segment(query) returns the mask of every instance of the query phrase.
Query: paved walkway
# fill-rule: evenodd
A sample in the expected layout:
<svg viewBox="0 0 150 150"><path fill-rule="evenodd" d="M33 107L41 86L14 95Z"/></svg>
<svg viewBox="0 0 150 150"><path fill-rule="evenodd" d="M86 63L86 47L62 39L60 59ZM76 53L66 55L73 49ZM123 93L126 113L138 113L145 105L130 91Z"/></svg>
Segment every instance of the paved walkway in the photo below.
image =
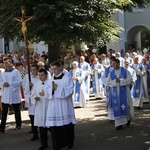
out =
<svg viewBox="0 0 150 150"><path fill-rule="evenodd" d="M96 100L92 97L87 103L86 108L75 108L76 116L78 123L75 127L75 141L73 150L147 150L150 146L150 108L149 104L145 104L143 110L135 110L135 118L129 127L124 126L122 130L116 131L113 123L107 119L107 113L105 107L105 99L101 100ZM29 120L27 111L22 111L23 126L21 130L16 131L12 130L15 128L14 115L9 115L7 121L6 134L0 134L0 150L37 150L40 146L40 140L34 141L29 141L32 135L27 132L30 130L29 124ZM51 137L49 132L49 149L53 150L52 149ZM64 148L64 150L68 148Z"/></svg>

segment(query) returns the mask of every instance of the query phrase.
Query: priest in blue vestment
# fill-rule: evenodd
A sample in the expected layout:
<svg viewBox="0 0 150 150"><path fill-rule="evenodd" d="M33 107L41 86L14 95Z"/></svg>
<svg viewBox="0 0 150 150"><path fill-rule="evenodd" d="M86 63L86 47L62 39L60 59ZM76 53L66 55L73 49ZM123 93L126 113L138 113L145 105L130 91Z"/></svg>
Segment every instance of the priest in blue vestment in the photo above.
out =
<svg viewBox="0 0 150 150"><path fill-rule="evenodd" d="M86 100L89 100L90 90L90 75L91 71L90 64L85 61L85 57L83 56L81 56L80 59L79 65L78 66L82 71L85 77L84 78L85 90L86 96Z"/></svg>
<svg viewBox="0 0 150 150"><path fill-rule="evenodd" d="M144 68L142 65L143 64L138 63L139 59L138 56L135 56L134 59L134 64L131 65L131 69L132 67L136 72L137 79L135 83L132 88L131 92L131 96L132 95L134 99L133 104L133 106L137 107L139 110L142 106L143 107L142 97L143 95L143 76L145 75Z"/></svg>
<svg viewBox="0 0 150 150"><path fill-rule="evenodd" d="M107 85L108 81L107 83L109 73L113 70L112 62L114 58L115 60L115 58L113 55L110 59L110 66L106 68L104 74L103 73L101 80L102 78L103 85L104 83L106 94L106 104L107 102L106 106L108 113L108 119L110 120L114 120L114 116L112 104L111 97L110 91L111 93L111 87L110 87Z"/></svg>
<svg viewBox="0 0 150 150"><path fill-rule="evenodd" d="M85 77L83 71L78 67L78 63L77 61L73 61L72 63L73 69L72 68L69 72L72 78L74 84L73 95L73 101L74 107L85 107L86 105L86 90L84 81Z"/></svg>
<svg viewBox="0 0 150 150"><path fill-rule="evenodd" d="M130 107L129 102L129 101L133 100L131 99L130 90L130 85L132 81L132 78L130 72L125 69L124 67L120 67L120 60L118 59L114 59L112 63L112 64L114 68L110 73L108 77L107 85L111 87L111 98L114 115L115 123L116 130L122 129L122 127L125 123L128 127L130 124L131 118L128 118L129 108Z"/></svg>
<svg viewBox="0 0 150 150"><path fill-rule="evenodd" d="M96 99L101 98L105 98L104 93L103 84L101 78L102 75L104 71L104 69L102 65L102 63L101 65L98 61L98 58L95 58L94 61L94 63L91 67L92 81L92 86L94 95L95 93L95 98L98 98Z"/></svg>

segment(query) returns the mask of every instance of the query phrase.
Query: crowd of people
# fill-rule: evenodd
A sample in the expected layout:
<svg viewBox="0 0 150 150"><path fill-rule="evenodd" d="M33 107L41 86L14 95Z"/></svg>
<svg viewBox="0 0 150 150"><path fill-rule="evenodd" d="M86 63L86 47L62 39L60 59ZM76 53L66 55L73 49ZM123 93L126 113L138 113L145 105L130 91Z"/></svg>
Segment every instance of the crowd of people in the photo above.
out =
<svg viewBox="0 0 150 150"><path fill-rule="evenodd" d="M27 108L31 124L31 131L28 132L32 134L31 141L37 140L40 136L41 145L39 150L45 150L48 146L48 139L47 135L49 130L51 134L53 147L54 150L59 150L64 147L72 148L74 143L74 128L76 121L74 110L75 107L86 107L86 104L89 99L90 93L94 93L95 99L101 99L106 98L106 106L109 120L114 120L115 124L116 130L121 130L123 125L129 126L133 117L134 119L134 107L141 109L145 101L149 103L150 91L150 85L148 84L150 80L150 50L146 48L141 51L140 49L135 49L117 52L111 49L105 54L98 55L95 53L88 55L84 50L79 54L74 51L71 53L67 53L64 57L60 57L55 61L48 65L48 57L44 51L42 55L34 54L29 57L30 74L27 74L28 70L25 53L20 53L18 54L14 52L6 54L0 53L0 100L1 98L0 109L1 117L0 132L4 133L5 131L7 115L11 105L15 114L16 126L15 130L21 130L21 122L20 103L25 104L21 107Z"/></svg>

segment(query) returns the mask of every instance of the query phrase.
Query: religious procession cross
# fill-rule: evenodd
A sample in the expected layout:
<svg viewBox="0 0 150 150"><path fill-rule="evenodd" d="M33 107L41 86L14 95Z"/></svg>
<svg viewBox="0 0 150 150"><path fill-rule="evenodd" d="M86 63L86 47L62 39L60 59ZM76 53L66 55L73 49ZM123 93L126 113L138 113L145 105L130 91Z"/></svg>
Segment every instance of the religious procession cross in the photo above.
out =
<svg viewBox="0 0 150 150"><path fill-rule="evenodd" d="M21 7L22 17L15 17L14 19L22 23L22 28L21 29L24 37L24 41L26 45L28 45L27 34L27 29L26 22L36 17L32 16L25 16L25 7L23 6Z"/></svg>
<svg viewBox="0 0 150 150"><path fill-rule="evenodd" d="M29 59L29 55L28 44L27 33L27 29L26 22L36 17L32 16L25 16L25 7L23 6L21 6L22 17L15 17L14 19L22 23L22 28L21 28L24 38L25 45L26 49L27 57L28 73L29 79L29 84L31 81L30 72Z"/></svg>

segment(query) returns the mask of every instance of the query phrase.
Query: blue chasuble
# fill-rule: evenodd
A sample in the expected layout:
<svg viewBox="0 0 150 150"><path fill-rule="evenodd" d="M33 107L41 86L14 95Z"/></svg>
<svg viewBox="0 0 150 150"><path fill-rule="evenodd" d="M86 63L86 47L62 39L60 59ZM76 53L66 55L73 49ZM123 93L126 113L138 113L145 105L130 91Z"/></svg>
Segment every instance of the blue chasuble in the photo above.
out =
<svg viewBox="0 0 150 150"><path fill-rule="evenodd" d="M80 102L80 91L81 85L77 79L75 82L75 86L74 84L75 87L75 91L73 99L75 102ZM76 76L74 77L81 77L82 74L82 70L78 68L77 68L76 72ZM71 72L68 72L72 75L70 76L73 77L73 70L73 69L69 71Z"/></svg>
<svg viewBox="0 0 150 150"><path fill-rule="evenodd" d="M86 92L88 95L89 91L88 78L88 77L89 76L85 76L85 80L84 78L86 88ZM83 69L82 67L83 71L89 70L88 69L88 63L86 62L83 63ZM78 66L81 70L81 67L80 62Z"/></svg>
<svg viewBox="0 0 150 150"><path fill-rule="evenodd" d="M111 94L111 87L107 86L106 87L106 96L107 104L106 108L109 108L107 107L112 108L111 96L110 92ZM108 78L109 73L113 70L111 68L113 67L110 66L106 68L105 73L105 78Z"/></svg>
<svg viewBox="0 0 150 150"><path fill-rule="evenodd" d="M131 95L135 98L140 98L140 94L142 89L140 88L141 80L141 76L137 74L136 73L137 79L131 90ZM142 72L142 64L138 64L137 69L141 70ZM135 65L131 65L131 68L135 69L132 67Z"/></svg>
<svg viewBox="0 0 150 150"><path fill-rule="evenodd" d="M101 80L101 73L98 73L98 82L99 88L99 92L102 92L103 88L103 84ZM92 77L92 83L93 89L93 93L96 93L96 81L95 74L93 74ZM97 69L101 69L102 65L100 64L98 64L97 67ZM94 67L94 63L91 67L93 71L95 68Z"/></svg>
<svg viewBox="0 0 150 150"><path fill-rule="evenodd" d="M112 100L112 104L114 113L114 117L117 118L122 116L123 118L123 116L126 117L127 115L127 101L126 90L126 86L120 86L119 84L119 92L118 94L117 87L112 87L112 94L111 92L112 96L111 94L112 98L111 96ZM120 70L121 68L119 78L127 79L126 78L127 70L125 68L121 67L120 66ZM111 79L114 80L117 78L115 73L115 69L114 68L110 74Z"/></svg>

